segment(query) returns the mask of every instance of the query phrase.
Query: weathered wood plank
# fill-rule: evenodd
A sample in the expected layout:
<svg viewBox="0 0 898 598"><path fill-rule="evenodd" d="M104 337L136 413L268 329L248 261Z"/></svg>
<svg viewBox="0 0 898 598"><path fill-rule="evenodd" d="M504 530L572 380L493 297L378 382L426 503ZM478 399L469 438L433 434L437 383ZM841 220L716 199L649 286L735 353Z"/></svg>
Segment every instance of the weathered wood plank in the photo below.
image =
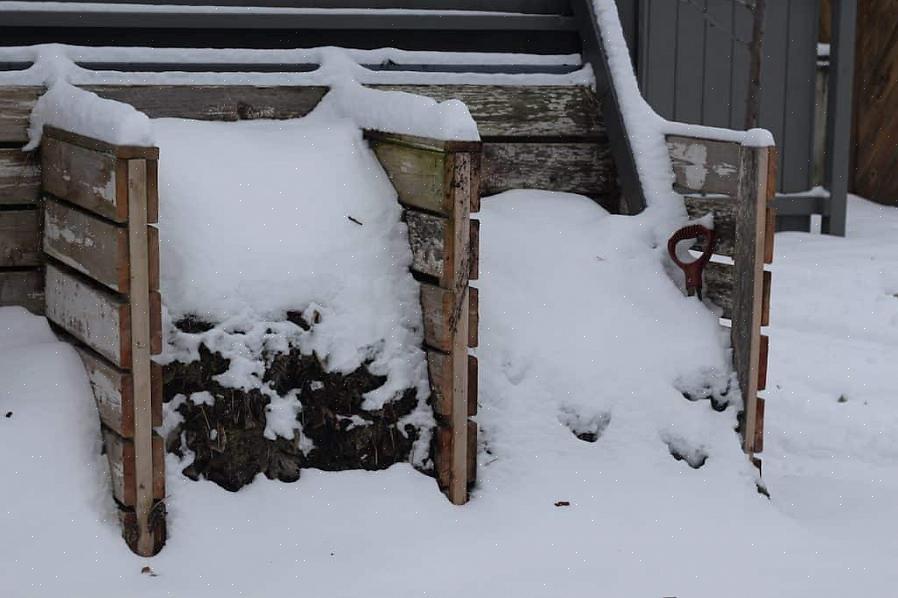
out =
<svg viewBox="0 0 898 598"><path fill-rule="evenodd" d="M157 147L149 146L117 145L95 138L47 125L42 132L45 136L96 152L110 154L117 158L128 159L140 158L153 159L158 159L159 151Z"/></svg>
<svg viewBox="0 0 898 598"><path fill-rule="evenodd" d="M41 264L40 241L40 211L36 209L0 211L0 267L12 267L35 266Z"/></svg>
<svg viewBox="0 0 898 598"><path fill-rule="evenodd" d="M760 334L764 296L764 284L763 267L766 225L766 210L774 188L769 179L768 160L772 158L770 148L744 148L739 172L738 207L734 264L733 317L731 331L734 365L743 395L745 414L742 430L744 451L751 453L754 447L757 421L757 398L759 374Z"/></svg>
<svg viewBox="0 0 898 598"><path fill-rule="evenodd" d="M450 223L448 219L415 210L405 210L405 216L409 238L409 243L412 253L412 269L418 272L442 279L447 266L446 261L450 257L446 252Z"/></svg>
<svg viewBox="0 0 898 598"><path fill-rule="evenodd" d="M229 121L256 119L290 119L305 116L317 105L329 88L318 86L288 86L200 85L138 85L134 86L110 85L91 85L82 87L102 97L128 103L152 118L174 117L200 120Z"/></svg>
<svg viewBox="0 0 898 598"><path fill-rule="evenodd" d="M123 438L132 438L134 433L133 379L130 372L118 369L96 354L84 347L76 346L86 370L93 392L101 422ZM154 427L162 425L163 380L161 366L154 363L151 365L152 391L152 421Z"/></svg>
<svg viewBox="0 0 898 598"><path fill-rule="evenodd" d="M756 410L754 433L752 441L752 453L759 453L763 452L764 446L764 431L765 409L765 401L762 397L757 397L755 402Z"/></svg>
<svg viewBox="0 0 898 598"><path fill-rule="evenodd" d="M479 152L481 148L481 141L448 140L397 133L386 132L367 128L364 132L364 136L369 142L380 143L387 143L409 148L445 153L458 152Z"/></svg>
<svg viewBox="0 0 898 598"><path fill-rule="evenodd" d="M378 89L407 92L431 97L439 101L458 99L465 103L476 123L481 137L485 140L497 137L605 138L605 128L594 92L586 87L562 86L500 86L478 85L374 85Z"/></svg>
<svg viewBox="0 0 898 598"><path fill-rule="evenodd" d="M0 306L21 306L36 314L44 314L44 275L42 267L29 270L16 270L8 271L0 270Z"/></svg>
<svg viewBox="0 0 898 598"><path fill-rule="evenodd" d="M667 144L675 177L675 188L686 191L710 193L721 193L735 196L739 190L738 177L740 163L741 145L737 143L678 136L667 136Z"/></svg>
<svg viewBox="0 0 898 598"><path fill-rule="evenodd" d="M760 339L759 366L758 385L758 390L761 391L766 389L768 369L769 341L769 336L761 334Z"/></svg>
<svg viewBox="0 0 898 598"><path fill-rule="evenodd" d="M47 192L106 218L119 222L125 222L127 218L127 195L122 193L121 186L127 184L126 175L117 163L117 159L112 155L91 150L47 136L42 141L41 149L43 189Z"/></svg>
<svg viewBox="0 0 898 598"><path fill-rule="evenodd" d="M445 173L447 157L445 153L407 146L380 140L372 140L370 145L397 192L400 202L407 206L421 209L443 215L451 214L452 207L448 202Z"/></svg>
<svg viewBox="0 0 898 598"><path fill-rule="evenodd" d="M40 167L36 154L23 152L18 149L0 149L0 204L32 204L36 202L39 195L41 178ZM0 115L0 127L4 116ZM4 95L0 92L0 98Z"/></svg>
<svg viewBox="0 0 898 598"><path fill-rule="evenodd" d="M120 368L129 368L131 363L130 308L124 300L89 284L79 277L62 269L52 262L46 265L46 316L52 321Z"/></svg>
<svg viewBox="0 0 898 598"><path fill-rule="evenodd" d="M127 228L113 224L51 198L45 203L44 248L46 254L73 268L115 291L126 294L129 290L129 257L127 241Z"/></svg>
<svg viewBox="0 0 898 598"><path fill-rule="evenodd" d="M479 290L474 287L469 287L469 309L468 332L468 347L475 348L479 345Z"/></svg>
<svg viewBox="0 0 898 598"><path fill-rule="evenodd" d="M483 147L483 170L481 178L481 194L490 195L513 189L541 189L590 195L606 195L616 190L616 174L607 143L500 143L486 142Z"/></svg>
<svg viewBox="0 0 898 598"><path fill-rule="evenodd" d="M732 256L734 251L736 207L735 199L730 197L716 197L684 196L684 202L690 219L698 219L709 213L713 214L714 222L714 229L716 240L714 253L727 256Z"/></svg>
<svg viewBox="0 0 898 598"><path fill-rule="evenodd" d="M709 262L704 269L703 278L703 298L709 300L723 310L722 318L732 319L732 306L734 271L732 265L715 262Z"/></svg>
<svg viewBox="0 0 898 598"><path fill-rule="evenodd" d="M447 353L451 350L456 321L455 304L458 300L455 293L437 286L428 284L421 284L421 301L423 317L425 344L431 347Z"/></svg>
<svg viewBox="0 0 898 598"><path fill-rule="evenodd" d="M479 386L479 369L477 356L469 355L468 358L468 416L472 417L477 415L478 408Z"/></svg>
<svg viewBox="0 0 898 598"><path fill-rule="evenodd" d="M133 441L123 438L105 426L102 429L104 446L109 464L113 493L116 500L123 505L131 507L135 506L137 486L136 484L135 449ZM165 480L164 475L156 474L151 481L150 492L154 499L163 499L165 495ZM164 443L162 438L154 434L151 441L153 457L160 460L164 459Z"/></svg>
<svg viewBox="0 0 898 598"><path fill-rule="evenodd" d="M478 427L476 422L468 419L467 426L467 483L469 487L475 483L477 478L478 435Z"/></svg>
<svg viewBox="0 0 898 598"><path fill-rule="evenodd" d="M452 468L447 496L451 502L458 505L466 503L468 499L468 448L469 422L467 418L468 404L468 330L469 294L465 288L458 311L465 316L457 319L450 357L452 361L452 448Z"/></svg>
<svg viewBox="0 0 898 598"><path fill-rule="evenodd" d="M480 256L480 219L472 219L470 222L470 257L469 280L479 280Z"/></svg>
<svg viewBox="0 0 898 598"><path fill-rule="evenodd" d="M24 143L28 141L27 130L32 109L38 98L43 92L42 87L20 87L0 86L0 142L13 143Z"/></svg>
<svg viewBox="0 0 898 598"><path fill-rule="evenodd" d="M452 406L451 400L452 394L452 380L451 361L448 354L432 349L426 350L431 392L430 400L434 413L438 420L444 424L448 424L451 420Z"/></svg>

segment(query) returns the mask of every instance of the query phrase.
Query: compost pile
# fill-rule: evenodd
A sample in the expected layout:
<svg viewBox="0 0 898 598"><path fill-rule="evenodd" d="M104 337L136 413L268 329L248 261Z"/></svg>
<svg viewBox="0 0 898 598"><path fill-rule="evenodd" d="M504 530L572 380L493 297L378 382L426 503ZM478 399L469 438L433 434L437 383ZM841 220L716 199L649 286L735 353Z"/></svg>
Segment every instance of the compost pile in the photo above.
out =
<svg viewBox="0 0 898 598"><path fill-rule="evenodd" d="M353 123L317 111L299 120L216 123L171 119L153 121L160 148L160 243L166 346L163 356L166 446L182 459L182 470L189 478L206 478L235 491L261 473L273 479L295 481L303 468L342 469L382 469L400 461L429 472L433 418L430 406L418 287L408 270L411 258L395 192Z"/></svg>

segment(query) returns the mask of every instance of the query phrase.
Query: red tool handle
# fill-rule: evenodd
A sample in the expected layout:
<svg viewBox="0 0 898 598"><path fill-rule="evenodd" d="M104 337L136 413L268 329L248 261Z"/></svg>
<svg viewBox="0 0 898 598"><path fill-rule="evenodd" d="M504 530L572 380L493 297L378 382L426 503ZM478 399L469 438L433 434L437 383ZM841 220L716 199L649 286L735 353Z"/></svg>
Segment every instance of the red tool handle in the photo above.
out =
<svg viewBox="0 0 898 598"><path fill-rule="evenodd" d="M696 291L701 292L702 284L702 271L710 259L714 248L715 234L713 230L698 224L684 227L675 232L668 241L668 253L675 264L682 269L685 275L687 292L691 295ZM677 244L682 241L692 239L701 239L705 239L702 248L702 253L696 260L686 263L682 262L677 255L676 250Z"/></svg>

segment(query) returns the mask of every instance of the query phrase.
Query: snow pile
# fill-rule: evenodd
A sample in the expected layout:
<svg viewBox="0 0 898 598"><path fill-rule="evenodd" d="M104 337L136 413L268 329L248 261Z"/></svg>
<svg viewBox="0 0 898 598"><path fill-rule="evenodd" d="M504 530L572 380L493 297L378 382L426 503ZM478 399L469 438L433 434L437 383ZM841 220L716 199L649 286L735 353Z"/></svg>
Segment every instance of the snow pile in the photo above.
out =
<svg viewBox="0 0 898 598"><path fill-rule="evenodd" d="M35 149L39 146L44 126L53 126L61 129L118 145L153 146L154 140L149 118L128 104L101 98L93 93L82 90L61 80L56 80L39 99L32 110L29 129L29 142L23 149L27 151Z"/></svg>
<svg viewBox="0 0 898 598"><path fill-rule="evenodd" d="M223 386L245 390L258 389L270 397L268 432L291 438L299 403L295 395L279 396L264 378L272 356L298 347L304 355L315 353L329 371L347 374L366 363L373 374L386 376L386 383L365 395L365 409L377 410L409 388L416 389L420 404L414 422L425 427L432 421L424 401L429 396L417 284L408 271L411 255L395 192L354 122L338 116L326 105L301 120L222 123L167 119L153 120L154 133L160 147L160 228L162 291L169 324L165 361L194 361L201 344L231 361L228 370L215 378ZM210 324L211 330L186 334L171 325L187 317ZM287 318L289 312L299 312L312 327L307 330ZM427 437L420 443L418 459L425 458Z"/></svg>

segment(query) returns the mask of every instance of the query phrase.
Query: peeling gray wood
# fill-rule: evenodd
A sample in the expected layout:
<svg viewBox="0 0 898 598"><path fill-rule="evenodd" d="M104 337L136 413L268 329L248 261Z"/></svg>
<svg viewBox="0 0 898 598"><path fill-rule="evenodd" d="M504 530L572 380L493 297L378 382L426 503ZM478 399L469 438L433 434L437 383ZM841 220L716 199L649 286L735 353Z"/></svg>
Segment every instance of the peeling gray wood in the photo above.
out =
<svg viewBox="0 0 898 598"><path fill-rule="evenodd" d="M12 267L35 266L41 264L40 241L40 211L36 209L0 211L0 267Z"/></svg>
<svg viewBox="0 0 898 598"><path fill-rule="evenodd" d="M704 193L720 193L735 196L738 190L738 176L740 163L741 145L737 143L717 141L690 137L667 136L667 144L675 176L675 188L685 191Z"/></svg>
<svg viewBox="0 0 898 598"><path fill-rule="evenodd" d="M449 229L449 221L445 218L414 210L406 210L405 217L408 228L409 242L412 253L412 270L441 279L444 275L446 255L445 250L447 242L446 236Z"/></svg>
<svg viewBox="0 0 898 598"><path fill-rule="evenodd" d="M50 198L45 205L44 251L50 256L120 293L127 293L129 289L129 270L127 236L127 229L97 218Z"/></svg>
<svg viewBox="0 0 898 598"><path fill-rule="evenodd" d="M591 196L606 195L616 190L616 176L608 145L597 143L485 143L483 147L483 169L481 177L481 194L489 195L512 189L541 189L582 194Z"/></svg>
<svg viewBox="0 0 898 598"><path fill-rule="evenodd" d="M706 265L703 275L703 298L710 301L724 310L721 318L732 319L734 274L733 265L711 262Z"/></svg>
<svg viewBox="0 0 898 598"><path fill-rule="evenodd" d="M713 214L716 241L714 253L727 256L732 256L734 252L736 207L736 199L731 197L715 197L685 196L684 200L688 215L692 219L699 219L709 213Z"/></svg>
<svg viewBox="0 0 898 598"><path fill-rule="evenodd" d="M40 168L36 153L26 153L16 149L0 149L0 204L32 204L36 202L39 194L41 181Z"/></svg>
<svg viewBox="0 0 898 598"><path fill-rule="evenodd" d="M397 192L400 202L407 206L414 207L445 215L450 214L452 207L449 202L449 195L446 185L446 153L428 150L382 140L371 140L371 147Z"/></svg>
<svg viewBox="0 0 898 598"><path fill-rule="evenodd" d="M44 314L44 273L42 268L36 268L29 270L20 270L8 271L0 270L0 306L21 306L36 314Z"/></svg>
<svg viewBox="0 0 898 598"><path fill-rule="evenodd" d="M130 335L130 312L128 304L123 300L107 292L102 291L86 282L76 275L69 273L49 262L46 267L46 314L49 319L86 344L120 368L129 368L131 360Z"/></svg>
<svg viewBox="0 0 898 598"><path fill-rule="evenodd" d="M19 87L1 86L0 91L0 142L9 143L26 143L28 139L27 130L32 109L38 98L44 91L39 87Z"/></svg>
<svg viewBox="0 0 898 598"><path fill-rule="evenodd" d="M91 150L50 137L45 137L41 146L43 189L54 196L66 200L106 218L119 222L125 222L127 218L127 194L119 186L127 180L127 173L123 171L124 161L119 161L112 155Z"/></svg>

